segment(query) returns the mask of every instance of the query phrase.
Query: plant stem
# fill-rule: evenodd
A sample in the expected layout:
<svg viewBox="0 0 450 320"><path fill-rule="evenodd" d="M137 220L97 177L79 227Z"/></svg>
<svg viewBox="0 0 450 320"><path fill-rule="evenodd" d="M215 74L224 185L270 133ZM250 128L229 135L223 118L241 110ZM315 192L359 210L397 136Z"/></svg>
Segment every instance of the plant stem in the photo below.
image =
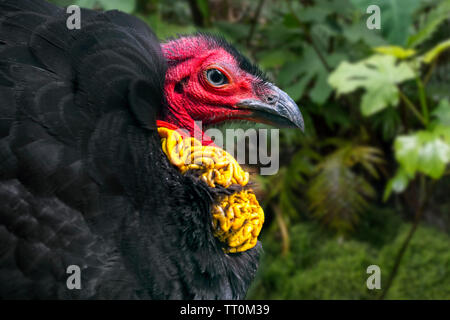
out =
<svg viewBox="0 0 450 320"><path fill-rule="evenodd" d="M329 74L332 70L332 69L329 65L317 46L314 41L311 35L308 33L306 38L307 40L311 45L327 71Z"/></svg>
<svg viewBox="0 0 450 320"><path fill-rule="evenodd" d="M416 219L408 233L408 234L401 247L395 259L394 266L392 270L389 275L386 286L385 285L384 289L379 298L381 300L385 299L386 296L391 286L393 281L396 276L402 259L416 230L419 223L420 219ZM419 216L423 216L422 215L423 210L419 210L421 211L417 213Z"/></svg>
<svg viewBox="0 0 450 320"><path fill-rule="evenodd" d="M419 204L415 214L415 218L413 224L410 229L407 236L402 245L396 256L394 261L394 265L390 273L386 284L379 298L380 300L384 300L397 274L403 257L418 226L423 214L427 201L428 193L426 189L426 183L425 176L421 175L420 178L420 186L421 196L419 200Z"/></svg>
<svg viewBox="0 0 450 320"><path fill-rule="evenodd" d="M427 122L417 109L417 108L403 92L399 89L399 93L400 97L405 103L405 104L412 112L421 123L425 126L427 125Z"/></svg>
<svg viewBox="0 0 450 320"><path fill-rule="evenodd" d="M281 211L278 206L272 204L272 208L275 213L277 222L280 228L280 230L282 238L282 255L284 256L288 253L290 248L290 244L289 233Z"/></svg>
<svg viewBox="0 0 450 320"><path fill-rule="evenodd" d="M422 81L419 76L416 77L416 81L419 91L419 97L421 105L422 110L422 114L426 123L427 126L429 122L429 117L427 101L426 94L424 89L424 85Z"/></svg>
<svg viewBox="0 0 450 320"><path fill-rule="evenodd" d="M434 59L431 66L428 71L425 77L423 83L425 87L429 81L434 70L437 64L438 59Z"/></svg>

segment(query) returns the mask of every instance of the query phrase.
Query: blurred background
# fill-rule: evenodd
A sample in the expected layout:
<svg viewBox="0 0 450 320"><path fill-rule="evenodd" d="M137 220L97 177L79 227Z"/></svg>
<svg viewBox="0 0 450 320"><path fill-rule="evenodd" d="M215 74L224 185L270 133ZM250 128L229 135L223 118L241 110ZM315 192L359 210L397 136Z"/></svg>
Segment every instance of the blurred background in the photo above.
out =
<svg viewBox="0 0 450 320"><path fill-rule="evenodd" d="M248 295L248 299L450 299L450 61L450 0L299 0L295 1L265 0L52 0L63 7L72 4L102 10L118 9L137 16L150 25L160 39L201 30L221 34L266 71L269 77L298 103L305 118L305 133L288 129L280 131L281 168L277 175L258 178L258 193L267 215L261 238L265 250L257 277ZM381 272L381 289L369 290L366 285L368 265L379 265ZM366 12L372 3L380 7L380 29L369 29L368 25L377 25L376 11Z"/></svg>

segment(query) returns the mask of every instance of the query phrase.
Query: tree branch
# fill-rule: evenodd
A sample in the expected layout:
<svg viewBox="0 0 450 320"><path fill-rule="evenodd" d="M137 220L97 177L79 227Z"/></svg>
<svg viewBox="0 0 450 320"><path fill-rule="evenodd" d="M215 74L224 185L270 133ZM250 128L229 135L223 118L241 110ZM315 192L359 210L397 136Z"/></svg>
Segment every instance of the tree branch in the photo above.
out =
<svg viewBox="0 0 450 320"><path fill-rule="evenodd" d="M424 119L426 123L427 126L429 122L429 115L428 108L427 99L424 87L424 84L418 75L416 78L416 82L418 89L420 102L422 110L422 114Z"/></svg>
<svg viewBox="0 0 450 320"><path fill-rule="evenodd" d="M193 20L195 26L201 27L205 27L205 18L202 13L198 5L196 0L189 0L189 5L190 7Z"/></svg>
<svg viewBox="0 0 450 320"><path fill-rule="evenodd" d="M258 23L259 17L261 13L265 0L259 0L256 10L255 14L251 22L251 25L249 33L246 40L247 46L250 46L252 38L253 38L257 23Z"/></svg>

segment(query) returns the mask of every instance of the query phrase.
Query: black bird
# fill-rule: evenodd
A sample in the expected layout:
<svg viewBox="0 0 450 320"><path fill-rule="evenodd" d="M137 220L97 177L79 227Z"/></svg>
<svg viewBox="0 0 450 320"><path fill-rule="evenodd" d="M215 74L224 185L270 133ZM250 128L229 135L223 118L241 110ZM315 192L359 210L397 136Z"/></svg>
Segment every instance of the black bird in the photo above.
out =
<svg viewBox="0 0 450 320"><path fill-rule="evenodd" d="M206 123L242 119L302 127L303 123L297 106L286 94L268 82L259 70L222 38L204 34L184 36L161 43L147 25L135 17L116 11L101 12L81 9L81 29L69 29L66 22L70 15L64 9L40 0L0 0L0 298L119 299L240 299L244 297L257 269L260 244L244 252L226 253L211 229L211 209L220 190L209 186L193 174L183 174L169 162L161 147L161 140L156 127L166 125L195 131L194 119ZM80 266L81 274L81 290L67 288L67 268L72 265ZM205 136L204 145L212 142Z"/></svg>

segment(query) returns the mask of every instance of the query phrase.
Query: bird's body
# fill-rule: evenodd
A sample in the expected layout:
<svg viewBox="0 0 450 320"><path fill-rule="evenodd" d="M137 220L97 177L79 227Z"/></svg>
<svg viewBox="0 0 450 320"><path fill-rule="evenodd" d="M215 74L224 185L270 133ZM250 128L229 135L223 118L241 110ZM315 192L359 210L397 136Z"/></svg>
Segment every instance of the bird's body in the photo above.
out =
<svg viewBox="0 0 450 320"><path fill-rule="evenodd" d="M68 30L66 24L67 14L65 10L41 1L23 0L0 0L0 298L39 298L204 299L238 299L244 297L257 269L260 244L242 253L225 254L219 242L211 232L211 207L217 194L223 191L209 187L193 175L182 175L168 160L161 148L161 140L156 130L156 119L170 121L168 96L165 92L165 76L172 63L151 30L136 18L116 11L104 12L82 10L81 30ZM81 289L70 290L67 286L67 269L71 264L81 268Z"/></svg>

